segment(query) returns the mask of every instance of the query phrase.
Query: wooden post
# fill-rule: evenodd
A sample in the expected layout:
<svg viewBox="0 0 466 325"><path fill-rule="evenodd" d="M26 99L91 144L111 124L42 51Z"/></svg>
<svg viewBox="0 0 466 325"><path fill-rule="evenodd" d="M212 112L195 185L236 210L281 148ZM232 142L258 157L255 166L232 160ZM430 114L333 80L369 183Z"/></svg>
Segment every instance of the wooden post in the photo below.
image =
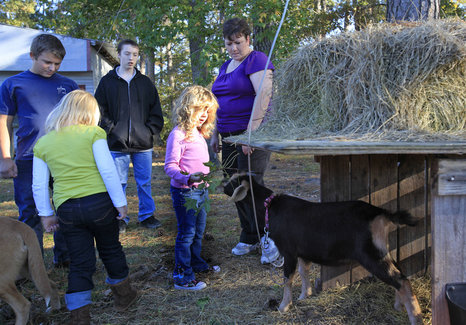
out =
<svg viewBox="0 0 466 325"><path fill-rule="evenodd" d="M445 296L445 287L446 283L466 282L466 159L440 159L434 165L432 197L432 300L432 325L443 325L450 324L447 304Z"/></svg>

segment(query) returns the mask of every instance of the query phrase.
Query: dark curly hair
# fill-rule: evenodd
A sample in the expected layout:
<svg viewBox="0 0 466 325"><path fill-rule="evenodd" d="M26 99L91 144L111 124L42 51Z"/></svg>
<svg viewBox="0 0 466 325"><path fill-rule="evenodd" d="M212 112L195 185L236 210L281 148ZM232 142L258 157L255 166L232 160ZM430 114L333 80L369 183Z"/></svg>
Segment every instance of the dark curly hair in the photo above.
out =
<svg viewBox="0 0 466 325"><path fill-rule="evenodd" d="M246 39L251 33L251 29L248 23L247 22L244 18L233 18L226 21L223 26L223 37L232 40L232 36L244 36Z"/></svg>

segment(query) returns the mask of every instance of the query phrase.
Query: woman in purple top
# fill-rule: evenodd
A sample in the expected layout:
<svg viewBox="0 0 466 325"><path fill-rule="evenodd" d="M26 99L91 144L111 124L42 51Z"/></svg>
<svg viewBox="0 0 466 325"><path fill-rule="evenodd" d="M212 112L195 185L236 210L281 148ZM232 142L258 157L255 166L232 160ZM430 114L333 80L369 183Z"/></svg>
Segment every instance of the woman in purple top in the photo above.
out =
<svg viewBox="0 0 466 325"><path fill-rule="evenodd" d="M248 170L248 162L247 155L251 156L251 169L257 182L263 185L263 176L270 158L270 153L265 151L244 146L238 146L224 141L230 136L243 133L249 129L255 130L260 126L267 111L272 93L272 83L274 66L270 62L266 70L267 57L264 53L250 49L250 38L251 30L245 19L234 18L224 22L223 33L226 48L231 58L223 64L212 87L212 92L216 95L219 105L219 109L217 113L217 127L212 136L211 141L212 149L216 152L222 151L222 164L230 176L235 172ZM240 202L236 204L242 230L239 243L232 250L233 255L244 255L256 249L259 240L257 233L254 214L248 207ZM266 74L260 93L259 89L264 70ZM223 144L219 147L219 134ZM260 233L264 225L259 225Z"/></svg>

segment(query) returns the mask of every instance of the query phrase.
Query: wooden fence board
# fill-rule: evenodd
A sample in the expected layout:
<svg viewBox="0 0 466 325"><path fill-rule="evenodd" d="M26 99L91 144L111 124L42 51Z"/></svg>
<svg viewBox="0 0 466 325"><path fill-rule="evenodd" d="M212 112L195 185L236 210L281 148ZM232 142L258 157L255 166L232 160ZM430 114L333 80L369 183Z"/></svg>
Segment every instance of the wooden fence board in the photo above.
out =
<svg viewBox="0 0 466 325"><path fill-rule="evenodd" d="M349 156L341 156L333 157L326 156L320 157L321 165L321 202L344 201L349 199L349 186L350 182L349 171ZM350 266L332 267L327 267L323 266L321 269L321 274L322 288L323 290L340 285L351 283L351 279Z"/></svg>
<svg viewBox="0 0 466 325"><path fill-rule="evenodd" d="M409 276L426 270L428 261L426 261L426 236L429 235L427 226L426 211L428 197L426 192L428 188L426 177L427 170L426 157L422 155L398 155L399 165L398 171L399 193L399 209L409 211L412 215L421 221L414 227L402 226L398 228L398 262L404 274Z"/></svg>
<svg viewBox="0 0 466 325"><path fill-rule="evenodd" d="M438 183L439 179L453 171L460 173L466 171L466 160L440 160L438 164L439 168L437 173L434 174L435 186L432 191L432 293L432 325L439 325L449 324L449 318L448 309L445 297L445 286L447 283L466 282L466 186L462 187L461 191L458 192L457 186L453 186L454 190L454 195L448 195L448 192L440 195L438 191Z"/></svg>

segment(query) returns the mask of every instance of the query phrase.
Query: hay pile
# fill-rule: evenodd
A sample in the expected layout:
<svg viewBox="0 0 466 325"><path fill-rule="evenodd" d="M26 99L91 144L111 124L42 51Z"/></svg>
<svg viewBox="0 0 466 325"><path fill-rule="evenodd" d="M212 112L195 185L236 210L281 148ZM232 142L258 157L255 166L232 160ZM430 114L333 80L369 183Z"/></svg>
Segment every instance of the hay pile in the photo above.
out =
<svg viewBox="0 0 466 325"><path fill-rule="evenodd" d="M438 20L408 25L379 24L358 32L348 32L330 37L302 48L276 70L274 76L275 91L273 101L273 110L266 123L251 138L258 140L345 139L376 140L427 141L439 140L466 141L466 22L458 20Z"/></svg>

